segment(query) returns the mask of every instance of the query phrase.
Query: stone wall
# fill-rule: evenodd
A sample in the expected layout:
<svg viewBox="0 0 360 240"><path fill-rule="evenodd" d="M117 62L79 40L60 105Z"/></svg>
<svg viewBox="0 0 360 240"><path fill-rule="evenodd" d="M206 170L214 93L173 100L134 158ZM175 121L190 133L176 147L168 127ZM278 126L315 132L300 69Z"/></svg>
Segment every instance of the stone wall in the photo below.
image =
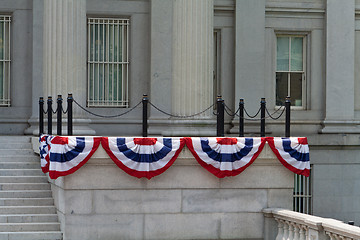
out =
<svg viewBox="0 0 360 240"><path fill-rule="evenodd" d="M262 212L263 208L292 208L293 174L278 161L267 144L263 151L251 166L238 176L221 179L215 177L200 166L192 156L189 150L185 147L176 161L166 172L150 180L136 178L128 175L116 166L103 150L101 146L90 160L74 174L51 181L53 194L64 234L66 240L91 239L189 239L263 239L264 219Z"/></svg>

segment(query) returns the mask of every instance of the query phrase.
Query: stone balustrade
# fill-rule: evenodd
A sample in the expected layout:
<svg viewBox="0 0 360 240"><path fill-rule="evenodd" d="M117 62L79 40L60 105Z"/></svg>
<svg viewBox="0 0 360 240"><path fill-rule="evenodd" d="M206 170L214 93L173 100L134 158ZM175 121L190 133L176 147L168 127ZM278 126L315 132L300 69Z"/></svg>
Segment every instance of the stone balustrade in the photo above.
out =
<svg viewBox="0 0 360 240"><path fill-rule="evenodd" d="M360 228L356 226L352 226L343 222L334 219L324 218L314 216L300 213L284 209L270 208L263 210L265 218L265 239L288 240L341 240L360 240Z"/></svg>

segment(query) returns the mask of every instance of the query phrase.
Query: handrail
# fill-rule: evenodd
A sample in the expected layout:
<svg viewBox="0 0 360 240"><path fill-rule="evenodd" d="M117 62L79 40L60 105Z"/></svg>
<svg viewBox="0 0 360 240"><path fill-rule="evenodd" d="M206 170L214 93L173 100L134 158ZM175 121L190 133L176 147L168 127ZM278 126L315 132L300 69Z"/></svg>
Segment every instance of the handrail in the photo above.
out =
<svg viewBox="0 0 360 240"><path fill-rule="evenodd" d="M327 239L334 240L340 239L353 240L360 240L360 227L350 225L335 219L325 218L315 216L296 212L290 210L274 208L268 208L263 210L265 218L274 219L277 223L277 231L276 240L323 240ZM271 232L265 232L265 239L271 239Z"/></svg>

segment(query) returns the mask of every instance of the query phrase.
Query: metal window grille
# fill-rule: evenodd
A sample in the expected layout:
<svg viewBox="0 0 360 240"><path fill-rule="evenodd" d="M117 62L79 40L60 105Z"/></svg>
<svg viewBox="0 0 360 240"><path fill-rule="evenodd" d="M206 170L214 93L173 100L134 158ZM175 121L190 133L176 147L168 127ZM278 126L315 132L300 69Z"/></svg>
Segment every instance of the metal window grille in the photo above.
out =
<svg viewBox="0 0 360 240"><path fill-rule="evenodd" d="M11 20L11 16L4 15L0 15L0 106L10 106L10 66L11 60L10 47L11 41L10 43Z"/></svg>
<svg viewBox="0 0 360 240"><path fill-rule="evenodd" d="M307 177L300 175L295 174L294 177L294 183L293 204L293 209L294 211L303 213L308 214L312 214L312 193L311 178L311 174Z"/></svg>
<svg viewBox="0 0 360 240"><path fill-rule="evenodd" d="M127 19L109 18L88 18L88 59L87 63L88 77L88 96L87 103L89 107L128 107L128 67L129 63L128 58L128 36L129 20Z"/></svg>

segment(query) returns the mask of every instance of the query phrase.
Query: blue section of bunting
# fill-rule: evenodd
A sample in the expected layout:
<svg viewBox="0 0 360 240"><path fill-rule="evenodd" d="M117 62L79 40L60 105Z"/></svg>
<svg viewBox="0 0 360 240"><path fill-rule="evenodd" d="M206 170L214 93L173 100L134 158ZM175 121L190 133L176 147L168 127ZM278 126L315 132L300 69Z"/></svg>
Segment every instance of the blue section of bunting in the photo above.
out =
<svg viewBox="0 0 360 240"><path fill-rule="evenodd" d="M284 151L288 153L291 157L297 160L302 162L306 162L310 161L309 154L310 153L301 153L291 147L291 140L286 138L283 138L283 147Z"/></svg>
<svg viewBox="0 0 360 240"><path fill-rule="evenodd" d="M141 154L133 152L132 150L128 148L125 142L125 138L117 138L117 146L120 152L122 152L127 158L140 163L151 163L156 162L164 158L168 153L172 151L172 142L171 138L164 138L163 141L163 145L164 145L161 150L155 153L151 154Z"/></svg>
<svg viewBox="0 0 360 240"><path fill-rule="evenodd" d="M221 162L232 162L240 160L244 157L248 155L251 151L253 147L253 139L251 138L245 138L245 145L239 152L231 153L220 153L214 150L209 146L209 142L206 138L206 140L201 139L201 143L202 149L208 156L209 157L216 161Z"/></svg>

